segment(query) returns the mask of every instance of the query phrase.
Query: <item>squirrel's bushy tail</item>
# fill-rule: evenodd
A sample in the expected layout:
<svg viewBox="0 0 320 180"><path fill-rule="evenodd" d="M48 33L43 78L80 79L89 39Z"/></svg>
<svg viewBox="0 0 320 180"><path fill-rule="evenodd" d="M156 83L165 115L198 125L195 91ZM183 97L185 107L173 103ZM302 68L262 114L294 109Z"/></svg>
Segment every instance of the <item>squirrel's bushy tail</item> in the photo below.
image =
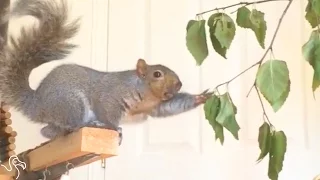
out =
<svg viewBox="0 0 320 180"><path fill-rule="evenodd" d="M34 90L30 88L28 79L32 70L42 64L50 61L63 59L70 54L71 50L77 46L66 42L66 40L70 39L77 33L79 28L78 19L71 22L67 22L69 14L66 2L63 0L19 0L14 6L11 15L18 16L30 15L35 17L39 20L39 24L35 25L30 28L22 28L19 37L15 39L10 37L11 46L6 46L2 53L0 51L0 98L7 103L13 106L32 119L37 112L36 108L37 98Z"/></svg>

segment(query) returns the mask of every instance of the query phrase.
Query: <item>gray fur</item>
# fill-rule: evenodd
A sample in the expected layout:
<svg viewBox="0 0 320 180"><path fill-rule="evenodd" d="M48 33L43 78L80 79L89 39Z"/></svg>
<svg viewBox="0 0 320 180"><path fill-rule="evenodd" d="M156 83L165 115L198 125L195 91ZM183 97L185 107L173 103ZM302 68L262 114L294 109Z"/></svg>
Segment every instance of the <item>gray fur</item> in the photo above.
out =
<svg viewBox="0 0 320 180"><path fill-rule="evenodd" d="M28 78L32 70L42 64L54 60L58 60L67 56L72 48L76 47L75 45L65 42L68 39L72 37L77 33L79 26L76 20L70 23L67 23L68 12L65 4L63 3L59 6L56 1L26 0L19 0L13 10L13 12L19 12L18 16L28 15L32 15L39 18L39 26L35 25L29 29L22 28L20 32L20 36L16 39L9 37L13 47L5 46L0 55L0 87L1 97L9 104L24 112L22 113L33 120L38 118L41 112L38 106L39 99L35 94L35 92L29 86ZM24 7L19 4L24 2Z"/></svg>
<svg viewBox="0 0 320 180"><path fill-rule="evenodd" d="M194 96L188 93L178 93L171 99L167 101L165 101L156 107L150 114L150 116L155 117L164 117L176 115L187 111L192 109L196 107L196 104Z"/></svg>
<svg viewBox="0 0 320 180"><path fill-rule="evenodd" d="M196 96L186 93L177 93L178 89L172 85L180 81L178 77L173 71L166 67L161 65L153 65L149 66L144 78L139 76L136 70L131 70L115 72L103 72L75 64L61 65L53 69L42 81L36 90L32 90L29 86L28 79L31 71L42 64L51 61L64 59L76 45L65 42L75 35L79 28L78 19L67 24L68 12L64 0L60 6L53 0L46 1L40 0L19 0L13 9L12 14L19 16L26 15L31 15L39 19L40 25L28 29L22 28L21 35L17 40L11 39L14 48L6 47L0 56L0 64L2 68L0 70L0 91L5 102L15 107L34 122L48 124L41 131L42 135L51 139L68 133L76 130L82 127L97 127L118 130L121 142L122 132L120 126L127 110L145 99L146 92L152 90L154 94L166 92L175 95L170 99L162 102L149 114L145 114L137 115L139 121L145 121L147 115L155 117L163 117L175 115L192 109L198 106L196 102ZM166 81L161 81L152 79L152 74L158 70L164 73L164 75L169 77L167 84L162 84Z"/></svg>
<svg viewBox="0 0 320 180"><path fill-rule="evenodd" d="M9 20L9 14L10 4L10 0L1 0L0 3L0 50L1 52L7 42L7 35Z"/></svg>

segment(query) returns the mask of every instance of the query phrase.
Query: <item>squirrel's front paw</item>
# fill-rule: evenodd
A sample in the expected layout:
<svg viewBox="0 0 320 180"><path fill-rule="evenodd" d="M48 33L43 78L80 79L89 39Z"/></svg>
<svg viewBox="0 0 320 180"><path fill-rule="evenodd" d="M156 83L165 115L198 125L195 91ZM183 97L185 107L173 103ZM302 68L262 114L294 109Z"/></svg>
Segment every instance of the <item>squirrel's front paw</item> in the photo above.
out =
<svg viewBox="0 0 320 180"><path fill-rule="evenodd" d="M213 92L208 92L209 89L206 90L201 93L202 94L196 95L195 99L196 97L196 105L199 105L205 103L207 100L208 99L213 95Z"/></svg>
<svg viewBox="0 0 320 180"><path fill-rule="evenodd" d="M122 129L123 128L119 127L118 126L117 131L119 135L118 139L119 137L119 143L118 141L119 145L119 147L122 143L122 139L123 137L122 133Z"/></svg>

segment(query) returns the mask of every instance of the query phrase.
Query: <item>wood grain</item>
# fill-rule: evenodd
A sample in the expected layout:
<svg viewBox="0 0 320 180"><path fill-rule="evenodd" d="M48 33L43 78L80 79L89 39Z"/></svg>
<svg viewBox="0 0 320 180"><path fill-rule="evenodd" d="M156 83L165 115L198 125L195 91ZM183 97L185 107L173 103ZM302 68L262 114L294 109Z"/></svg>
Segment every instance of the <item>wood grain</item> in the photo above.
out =
<svg viewBox="0 0 320 180"><path fill-rule="evenodd" d="M26 152L25 156L21 155L25 153L21 153L17 156L28 158L28 164L24 173L25 174L24 178L22 175L19 179L24 180L31 177L35 177L36 173L47 168L57 169L56 172L62 172L65 167L65 162L70 161L68 162L74 161L77 163L73 164L77 167L105 158L116 156L118 152L118 132L111 130L96 128L91 128L85 127L77 131L43 144L43 145L32 150ZM13 175L17 172L6 172L4 168L0 166L0 175L7 174ZM5 162L6 165L10 162Z"/></svg>

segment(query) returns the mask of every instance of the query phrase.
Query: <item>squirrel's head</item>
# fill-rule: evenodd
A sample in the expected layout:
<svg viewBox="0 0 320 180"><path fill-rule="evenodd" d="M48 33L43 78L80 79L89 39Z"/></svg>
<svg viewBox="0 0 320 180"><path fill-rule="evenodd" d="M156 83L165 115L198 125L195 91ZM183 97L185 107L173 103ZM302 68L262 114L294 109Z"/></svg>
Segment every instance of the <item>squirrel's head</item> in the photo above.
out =
<svg viewBox="0 0 320 180"><path fill-rule="evenodd" d="M141 59L139 59L136 66L136 70L138 77L144 80L144 81L149 87L154 96L162 100L167 100L171 98L181 89L182 85L182 84L177 74L173 71L167 67L162 65L148 65L145 60Z"/></svg>

